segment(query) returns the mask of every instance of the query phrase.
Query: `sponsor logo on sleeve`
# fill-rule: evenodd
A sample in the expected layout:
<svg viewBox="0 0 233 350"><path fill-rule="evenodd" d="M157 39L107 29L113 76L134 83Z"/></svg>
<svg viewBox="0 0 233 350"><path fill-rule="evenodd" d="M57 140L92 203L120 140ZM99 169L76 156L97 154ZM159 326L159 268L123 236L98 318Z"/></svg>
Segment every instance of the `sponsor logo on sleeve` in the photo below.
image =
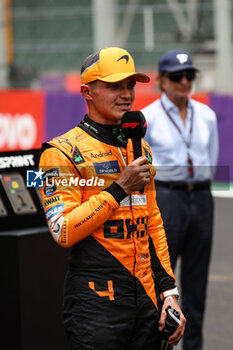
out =
<svg viewBox="0 0 233 350"><path fill-rule="evenodd" d="M46 208L56 203L58 203L62 201L62 196L60 195L56 195L54 196L49 198L45 200L44 201L44 207Z"/></svg>
<svg viewBox="0 0 233 350"><path fill-rule="evenodd" d="M64 210L64 204L62 203L63 204L59 204L52 207L45 212L45 213L47 220L50 220L51 218L52 217L59 213L63 212Z"/></svg>
<svg viewBox="0 0 233 350"><path fill-rule="evenodd" d="M57 188L55 184L51 185L53 186L45 186L44 189L44 193L46 197L49 196L53 195L55 192Z"/></svg>
<svg viewBox="0 0 233 350"><path fill-rule="evenodd" d="M60 214L56 214L53 218L50 219L48 223L50 230L51 233L54 239L57 243L61 235L62 230L64 221L64 217Z"/></svg>
<svg viewBox="0 0 233 350"><path fill-rule="evenodd" d="M59 168L52 168L48 170L44 173L44 174L43 178L45 183L44 191L45 197L50 196L54 194L57 188L55 183L54 182L54 178L55 178L59 177L60 173L59 172Z"/></svg>
<svg viewBox="0 0 233 350"><path fill-rule="evenodd" d="M120 169L118 161L107 161L109 162L93 163L93 164L95 168L96 172L96 174L107 174L120 173Z"/></svg>
<svg viewBox="0 0 233 350"><path fill-rule="evenodd" d="M61 242L63 245L67 245L68 243L68 219L66 219L63 224L62 236L61 237Z"/></svg>

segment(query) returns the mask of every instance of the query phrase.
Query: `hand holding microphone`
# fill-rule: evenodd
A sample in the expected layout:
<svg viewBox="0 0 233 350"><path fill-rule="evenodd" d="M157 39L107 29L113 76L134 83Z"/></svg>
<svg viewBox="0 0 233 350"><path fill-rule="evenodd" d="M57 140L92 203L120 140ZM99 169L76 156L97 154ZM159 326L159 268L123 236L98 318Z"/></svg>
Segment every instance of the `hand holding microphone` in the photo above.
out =
<svg viewBox="0 0 233 350"><path fill-rule="evenodd" d="M120 177L116 182L129 194L135 191L140 191L138 192L143 193L143 187L150 182L150 170L149 163L148 159L144 156L142 156L142 152L141 139L145 136L146 130L146 121L144 115L139 111L134 111L130 112L127 112L123 115L121 125L122 131L124 135L128 138L132 139L134 155L134 161L125 168Z"/></svg>

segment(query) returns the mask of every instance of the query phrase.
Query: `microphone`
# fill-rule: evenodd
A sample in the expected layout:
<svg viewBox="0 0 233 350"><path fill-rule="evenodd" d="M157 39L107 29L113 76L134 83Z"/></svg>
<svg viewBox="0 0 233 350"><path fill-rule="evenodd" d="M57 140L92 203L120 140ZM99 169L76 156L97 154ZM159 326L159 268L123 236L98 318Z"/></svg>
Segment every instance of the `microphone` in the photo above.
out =
<svg viewBox="0 0 233 350"><path fill-rule="evenodd" d="M136 159L142 155L141 140L145 135L147 125L146 120L142 112L140 111L131 111L124 113L124 114L121 121L121 126L122 132L125 136L128 139L132 139L133 145L134 155L134 159Z"/></svg>
<svg viewBox="0 0 233 350"><path fill-rule="evenodd" d="M128 111L130 112L125 112L123 116L121 121L121 125L122 133L124 134L127 139L132 139L134 156L134 159L136 159L142 155L142 151L141 140L145 135L147 126L146 120L142 112L140 111ZM143 193L143 189L142 189L138 192Z"/></svg>

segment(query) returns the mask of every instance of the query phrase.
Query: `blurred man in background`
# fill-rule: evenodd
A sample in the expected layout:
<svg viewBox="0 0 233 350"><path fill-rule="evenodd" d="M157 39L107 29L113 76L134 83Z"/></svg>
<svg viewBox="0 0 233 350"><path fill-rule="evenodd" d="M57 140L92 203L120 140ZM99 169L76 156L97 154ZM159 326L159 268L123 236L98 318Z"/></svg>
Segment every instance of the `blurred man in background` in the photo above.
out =
<svg viewBox="0 0 233 350"><path fill-rule="evenodd" d="M71 247L68 272L66 277L64 293L64 314L66 333L72 349L147 350L158 350L158 329L164 329L166 316L165 307L171 305L181 313L181 323L169 340L170 344L177 345L184 332L185 320L177 301L178 292L175 283L175 278L171 269L166 239L159 210L155 200L154 175L153 167L149 163L150 147L143 141L143 155L134 160L132 141L125 138L121 130L121 119L125 112L130 111L135 95L134 89L136 81L148 83L149 79L145 74L135 72L134 61L128 52L119 48L106 48L87 57L82 66L81 73L81 92L88 105L88 113L77 127L54 139L44 146L39 166L45 171L45 180L53 176L57 181L52 185L48 182L42 191L45 213L52 236L58 244L64 247ZM70 173L75 174L82 182L61 187L62 174L68 178ZM164 303L160 320L158 314L155 289L155 281ZM155 280L152 274L149 240L155 253ZM101 183L86 185L93 178L100 178ZM144 194L137 192L144 187Z"/></svg>
<svg viewBox="0 0 233 350"><path fill-rule="evenodd" d="M167 51L160 59L158 67L158 78L159 86L162 92L161 98L157 100L142 110L147 120L148 127L145 138L151 147L153 156L153 163L156 167L157 173L155 182L157 193L157 202L160 209L167 237L172 269L176 266L177 258L181 256L182 309L187 320L187 324L183 341L183 350L202 350L202 333L207 285L208 269L210 260L213 229L213 200L210 189L211 181L213 177L218 156L218 137L216 115L209 107L194 100L189 97L198 69L193 66L190 54L180 50Z"/></svg>

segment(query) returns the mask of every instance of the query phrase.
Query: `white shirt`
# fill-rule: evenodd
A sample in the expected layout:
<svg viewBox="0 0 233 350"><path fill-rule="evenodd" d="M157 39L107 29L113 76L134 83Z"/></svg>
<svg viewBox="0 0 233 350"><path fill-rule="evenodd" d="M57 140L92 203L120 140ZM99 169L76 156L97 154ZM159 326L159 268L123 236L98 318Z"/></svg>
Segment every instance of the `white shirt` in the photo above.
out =
<svg viewBox="0 0 233 350"><path fill-rule="evenodd" d="M152 150L153 158L153 165L155 165L157 173L156 179L163 181L199 181L212 180L217 163L218 153L218 137L217 120L215 112L206 105L189 98L188 103L186 124L184 126L177 107L170 101L165 93L162 93L161 99L165 108L179 128L182 134L181 135L164 110L159 99L146 107L142 111L146 118L147 122L147 131L144 139L149 143ZM189 153L193 163L194 169L194 175L191 179L189 176L187 162L187 155L188 149L187 145L190 141ZM193 123L192 132L190 136L191 116L193 112Z"/></svg>

